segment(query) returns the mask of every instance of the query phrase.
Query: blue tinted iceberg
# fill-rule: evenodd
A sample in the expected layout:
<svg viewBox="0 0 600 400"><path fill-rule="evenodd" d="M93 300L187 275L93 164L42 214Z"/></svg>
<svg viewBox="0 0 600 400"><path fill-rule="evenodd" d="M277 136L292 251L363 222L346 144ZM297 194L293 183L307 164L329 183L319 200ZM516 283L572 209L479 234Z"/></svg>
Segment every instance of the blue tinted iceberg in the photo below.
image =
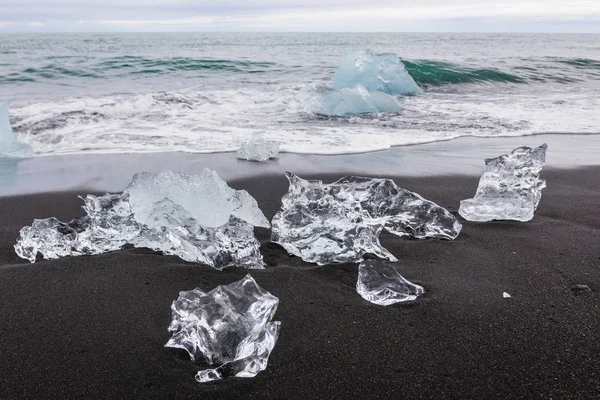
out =
<svg viewBox="0 0 600 400"><path fill-rule="evenodd" d="M397 101L391 96L385 93L376 91L370 93L363 85L359 85L353 88L346 88L339 90L331 90L320 94L319 102L320 104L320 113L329 116L343 116L370 113L387 113L400 112L401 108Z"/></svg>
<svg viewBox="0 0 600 400"><path fill-rule="evenodd" d="M354 88L361 84L368 92L380 91L392 95L415 95L420 94L422 90L406 70L404 66L397 55L392 53L378 54L366 51L364 51L347 56L335 73L333 79L333 89L340 90L347 88Z"/></svg>
<svg viewBox="0 0 600 400"><path fill-rule="evenodd" d="M13 133L9 118L8 109L8 104L6 103L0 102L0 157L17 157L26 156L31 154L31 150L30 146L17 140L16 139Z"/></svg>

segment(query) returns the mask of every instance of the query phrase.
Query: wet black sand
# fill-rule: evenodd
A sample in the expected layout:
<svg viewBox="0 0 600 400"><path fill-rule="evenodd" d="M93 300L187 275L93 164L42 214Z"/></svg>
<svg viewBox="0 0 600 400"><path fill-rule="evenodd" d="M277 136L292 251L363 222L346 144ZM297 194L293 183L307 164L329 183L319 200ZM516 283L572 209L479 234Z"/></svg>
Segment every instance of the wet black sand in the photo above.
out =
<svg viewBox="0 0 600 400"><path fill-rule="evenodd" d="M268 231L258 231L268 269L251 272L260 285L281 299L276 318L282 321L281 334L266 370L253 379L234 379L200 385L193 380L197 368L182 354L163 347L169 336L170 306L180 290L207 289L239 279L249 271L233 268L220 272L141 249L127 250L100 256L72 258L30 264L18 258L12 248L20 228L35 218L54 216L67 220L82 213L76 192L0 198L0 399L142 398L147 399L363 399L424 398L489 399L493 398L586 399L600 398L600 178L600 168L550 171L543 174L549 182L534 220L528 223L498 222L484 224L466 223L457 241L410 241L383 234L382 243L397 256L405 277L426 287L426 296L413 304L382 307L365 302L355 291L356 265L341 265L317 267L288 256L280 247L268 243ZM432 178L396 178L397 183L456 212L459 200L471 196L477 185L477 177L436 177ZM268 217L272 218L288 185L284 175L277 175L230 182L233 187L248 189ZM576 295L570 289L575 284L586 284L595 292ZM322 177L332 181L339 174ZM513 297L502 298L505 291Z"/></svg>

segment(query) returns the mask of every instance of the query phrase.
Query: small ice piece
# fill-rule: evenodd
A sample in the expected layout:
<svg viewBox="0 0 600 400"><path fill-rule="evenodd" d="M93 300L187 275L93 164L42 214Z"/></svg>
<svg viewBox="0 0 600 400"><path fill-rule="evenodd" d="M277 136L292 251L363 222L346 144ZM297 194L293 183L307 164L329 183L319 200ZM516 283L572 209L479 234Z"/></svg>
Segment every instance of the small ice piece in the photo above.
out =
<svg viewBox="0 0 600 400"><path fill-rule="evenodd" d="M199 371L196 376L197 382L206 382L221 379L230 376L249 378L266 369L269 356L273 349L277 340L280 328L280 321L271 321L279 305L279 299L260 287L249 273L242 279L228 285L218 286L209 292L205 292L198 288L193 290L180 292L178 299L172 303L172 321L169 327L172 336L164 347L179 348L187 351L192 361L200 360L206 362L210 368Z"/></svg>
<svg viewBox="0 0 600 400"><path fill-rule="evenodd" d="M459 214L468 221L484 222L495 220L515 220L525 222L531 220L542 196L542 189L546 187L546 181L540 179L539 175L544 165L547 145L544 144L536 148L520 147L505 155L485 160L486 170L482 175L474 198L464 200L460 202Z"/></svg>
<svg viewBox="0 0 600 400"><path fill-rule="evenodd" d="M377 54L367 51L362 51L345 57L340 66L336 71L333 78L333 89L340 90L347 88L353 88L361 84L367 91L371 92L380 91L392 95L416 95L422 93L421 89L407 71L397 55L392 53Z"/></svg>
<svg viewBox="0 0 600 400"><path fill-rule="evenodd" d="M401 107L393 97L385 93L376 91L370 93L363 85L359 85L353 88L345 88L338 90L332 90L320 93L318 98L319 106L318 113L329 116L344 116L371 113L396 113L401 111Z"/></svg>
<svg viewBox="0 0 600 400"><path fill-rule="evenodd" d="M36 259L38 252L46 259L55 259L72 255L78 232L76 228L79 224L75 223L64 223L53 217L45 219L35 219L32 225L27 227L22 228L20 232L21 238L15 246L15 250L18 256L28 260L33 263Z"/></svg>
<svg viewBox="0 0 600 400"><path fill-rule="evenodd" d="M503 298L511 298L511 295L506 292L503 292Z"/></svg>
<svg viewBox="0 0 600 400"><path fill-rule="evenodd" d="M265 140L264 133L260 132L258 133L253 133L249 142L247 142L237 150L236 155L237 159L262 162L268 161L270 158L274 158L278 155L281 142Z"/></svg>
<svg viewBox="0 0 600 400"><path fill-rule="evenodd" d="M7 103L0 102L0 157L20 157L30 155L32 151L30 146L16 139L13 133L8 112L9 108Z"/></svg>
<svg viewBox="0 0 600 400"><path fill-rule="evenodd" d="M380 232L384 228L390 232L399 236L409 236L415 238L430 238L453 239L460 233L461 225L451 213L434 203L424 199L419 195L398 187L392 180L357 177L352 176L343 178L331 184L324 184L320 181L305 180L287 171L286 175L290 183L288 191L282 199L282 208L274 217L272 223L272 241L281 245L291 254L301 257L305 261L322 265L332 263L361 262L365 253L369 253L390 261L397 261L395 257L380 244L379 239Z"/></svg>
<svg viewBox="0 0 600 400"><path fill-rule="evenodd" d="M362 262L358 268L358 278L356 286L357 292L366 300L375 304L385 306L401 302L412 301L424 293L424 288L418 285L412 283L401 276L394 265L382 261L369 259Z"/></svg>
<svg viewBox="0 0 600 400"><path fill-rule="evenodd" d="M581 284L576 284L572 286L571 287L571 292L576 295L584 294L592 292L592 291L589 286Z"/></svg>
<svg viewBox="0 0 600 400"><path fill-rule="evenodd" d="M200 263L219 269L231 266L259 269L264 267L259 243L254 234L254 226L250 221L257 221L264 226L269 224L252 197L246 191L234 191L212 171L205 170L201 176L191 176L166 172L160 174L138 173L124 193L99 196L88 195L84 199L86 216L67 223L61 222L55 218L34 221L32 226L22 228L15 248L16 254L34 263L39 252L46 259L70 256L99 254L120 249L126 244L153 249L171 255L175 255L186 261ZM194 209L195 215L179 203L186 204ZM220 226L210 226L214 221L218 222L225 220ZM170 197L161 197L160 193Z"/></svg>

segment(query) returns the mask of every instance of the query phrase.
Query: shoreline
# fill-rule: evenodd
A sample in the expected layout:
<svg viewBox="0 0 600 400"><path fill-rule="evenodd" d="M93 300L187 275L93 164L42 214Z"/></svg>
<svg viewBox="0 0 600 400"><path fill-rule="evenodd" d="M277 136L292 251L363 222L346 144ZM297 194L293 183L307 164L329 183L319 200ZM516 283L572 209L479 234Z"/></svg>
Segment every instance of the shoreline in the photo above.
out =
<svg viewBox="0 0 600 400"><path fill-rule="evenodd" d="M157 172L167 169L196 174L206 167L213 169L226 181L262 175L275 175L290 171L301 176L326 172L334 172L345 175L389 176L396 175L424 177L428 176L461 175L479 176L484 171L484 159L501 155L521 146L535 147L545 142L549 144L546 169L574 168L600 165L600 135L547 135L494 138L464 137L447 141L407 146L397 146L383 151L342 155L323 155L280 153L278 158L265 163L259 163L237 160L234 153L177 153L83 154L73 155L36 157L24 159L0 159L0 197L32 193L57 192L82 189L104 192L118 192L125 188L135 173L142 171Z"/></svg>
<svg viewBox="0 0 600 400"><path fill-rule="evenodd" d="M72 257L32 264L17 257L12 247L20 229L33 219L54 216L65 221L82 214L78 192L49 193L0 198L0 315L4 322L0 326L0 399L92 398L113 399L126 397L227 399L392 398L399 397L476 399L593 398L600 392L600 372L596 367L596 354L600 353L600 253L600 215L592 212L600 207L600 167L543 170L542 177L548 181L534 220L526 222L463 223L463 230L455 241L407 240L383 233L380 242L399 259L398 265L405 278L425 287L425 294L414 303L380 307L364 301L356 292L356 264L316 266L290 256L280 247L269 242L269 231L260 228L256 231L267 266L265 270L227 269L220 271L142 249L129 249L96 256ZM218 382L199 384L193 379L198 368L180 353L163 347L169 337L170 305L180 291L200 287L205 290L240 279L249 272L263 288L281 299L274 319L282 322L281 333L266 370L251 379L233 378ZM459 200L473 196L479 178L472 176L409 177L394 175L396 183L456 213ZM269 220L279 208L288 183L284 175L261 175L227 181L235 189L247 189ZM577 283L587 285L594 291L576 296L569 288ZM339 178L337 172L305 175L329 181ZM505 291L513 297L502 298Z"/></svg>

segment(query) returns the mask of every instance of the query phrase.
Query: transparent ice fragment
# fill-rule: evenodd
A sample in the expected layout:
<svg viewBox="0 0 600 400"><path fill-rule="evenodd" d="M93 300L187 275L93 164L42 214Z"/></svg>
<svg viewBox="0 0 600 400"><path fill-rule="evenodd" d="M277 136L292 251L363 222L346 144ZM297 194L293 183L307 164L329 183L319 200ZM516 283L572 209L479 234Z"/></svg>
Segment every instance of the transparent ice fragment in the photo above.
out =
<svg viewBox="0 0 600 400"><path fill-rule="evenodd" d="M89 255L100 254L120 249L140 234L141 228L132 215L127 197L120 194L107 194L100 196L88 195L83 198L85 204L83 207L87 215L88 224L85 229L79 232L75 246L76 255Z"/></svg>
<svg viewBox="0 0 600 400"><path fill-rule="evenodd" d="M420 196L397 186L392 180L357 177L352 176L343 178L331 184L324 184L320 181L305 180L288 172L286 175L290 183L288 191L282 199L282 208L274 217L272 223L272 241L278 243L291 254L301 257L305 261L322 265L331 263L358 262L362 261L364 254L369 253L390 261L396 261L395 257L380 244L379 239L380 232L384 228L390 232L399 236L409 236L415 238L430 238L453 239L460 233L461 225L451 213L434 203L424 199Z"/></svg>
<svg viewBox="0 0 600 400"><path fill-rule="evenodd" d="M212 367L199 371L196 376L196 381L203 382L221 379L230 376L249 378L266 369L269 356L276 344L281 322L272 320L279 303L279 299L260 287L249 273L242 280L226 285L218 286L209 292L205 292L198 288L190 291L182 291L172 305L172 321L169 327L172 336L165 346L187 350L192 361L200 360Z"/></svg>
<svg viewBox="0 0 600 400"><path fill-rule="evenodd" d="M360 84L352 88L345 88L338 90L331 90L320 93L318 98L319 106L318 113L329 116L343 116L370 113L396 113L401 111L401 107L393 97L383 92L378 91L370 92Z"/></svg>
<svg viewBox="0 0 600 400"><path fill-rule="evenodd" d="M152 174L144 173L141 179L135 179L123 194L109 194L102 196L87 195L84 199L86 216L64 224L55 218L35 220L33 225L22 229L15 250L19 256L34 263L38 253L47 259L69 256L99 254L120 249L128 243L136 247L145 247L171 255L175 255L186 261L201 263L219 269L234 265L253 269L265 267L259 250L260 244L254 235L254 226L247 220L256 220L268 227L268 222L258 207L256 202L247 192L233 190L213 172L203 173L207 179L170 173ZM202 223L188 210L171 199L172 197L195 207L196 215L210 222L227 218L223 224L213 227ZM169 193L168 185L179 185L172 188L170 198L157 196L156 192ZM216 217L205 218L202 213L220 214ZM184 195L197 196L194 201ZM134 214L133 203L140 212ZM212 197L208 197L202 190L207 190ZM169 182L169 176L174 177L173 181Z"/></svg>
<svg viewBox="0 0 600 400"><path fill-rule="evenodd" d="M511 295L506 292L503 292L503 298L511 298Z"/></svg>
<svg viewBox="0 0 600 400"><path fill-rule="evenodd" d="M542 195L542 189L546 187L545 180L540 179L539 175L545 163L547 145L544 144L536 148L520 147L507 154L491 159L485 159L486 170L482 175L474 198L464 200L460 202L459 214L467 220L481 222L496 220L515 220L524 222L532 219L537 208Z"/></svg>
<svg viewBox="0 0 600 400"><path fill-rule="evenodd" d="M362 85L368 92L380 91L392 95L413 95L420 94L422 90L406 70L404 66L397 55L392 53L377 54L367 51L361 51L361 52L349 55L343 60L341 65L336 71L333 78L333 85L334 89L339 90L356 87L358 85Z"/></svg>
<svg viewBox="0 0 600 400"><path fill-rule="evenodd" d="M88 215L65 223L53 217L45 219L36 219L31 226L22 228L20 232L20 238L15 246L17 255L34 263L39 252L45 259L54 259L67 256L90 255L103 253L120 249L127 243L129 239L138 234L139 230L138 225L133 220L127 204L121 199L120 195L110 195L98 196L89 195L84 198L85 203L83 207Z"/></svg>
<svg viewBox="0 0 600 400"><path fill-rule="evenodd" d="M424 288L410 282L401 276L396 267L392 264L376 260L369 259L362 262L358 268L358 276L356 288L357 292L366 300L375 304L385 306L401 302L412 301L424 293Z"/></svg>
<svg viewBox="0 0 600 400"><path fill-rule="evenodd" d="M30 146L16 139L13 133L11 124L9 118L9 114L8 112L9 108L7 103L0 102L0 157L20 157L30 155L32 151Z"/></svg>
<svg viewBox="0 0 600 400"><path fill-rule="evenodd" d="M264 133L252 133L251 140L238 149L235 156L239 159L262 162L266 161L277 156L279 152L280 142L266 140L264 137Z"/></svg>
<svg viewBox="0 0 600 400"><path fill-rule="evenodd" d="M64 223L53 217L45 219L35 219L31 226L22 228L20 232L21 238L15 247L15 251L19 257L26 259L33 263L36 259L37 254L40 253L45 259L56 259L62 257L73 255L74 245L77 239L77 231L78 221L74 222L73 226L69 223Z"/></svg>
<svg viewBox="0 0 600 400"><path fill-rule="evenodd" d="M150 216L139 235L130 241L135 247L144 247L170 255L175 255L188 262L195 262L214 267L219 270L229 266L237 266L252 269L262 269L264 264L260 252L260 244L254 236L253 226L246 222L232 216L227 223L217 228L205 227L201 225L184 209L170 200L166 199L161 202L157 203Z"/></svg>

